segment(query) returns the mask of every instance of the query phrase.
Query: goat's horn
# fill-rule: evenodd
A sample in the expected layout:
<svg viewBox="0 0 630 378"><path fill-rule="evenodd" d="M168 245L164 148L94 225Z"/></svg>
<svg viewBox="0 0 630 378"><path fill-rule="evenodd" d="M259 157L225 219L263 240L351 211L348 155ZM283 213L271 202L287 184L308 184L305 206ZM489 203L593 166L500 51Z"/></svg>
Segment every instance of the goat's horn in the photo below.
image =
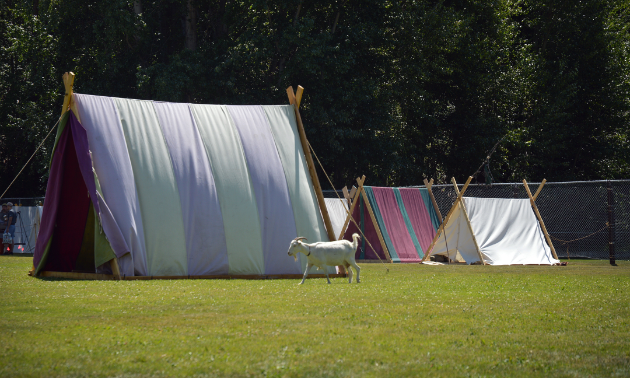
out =
<svg viewBox="0 0 630 378"><path fill-rule="evenodd" d="M294 240L298 241L303 239L305 240L309 240L305 237L298 237L294 239Z"/></svg>

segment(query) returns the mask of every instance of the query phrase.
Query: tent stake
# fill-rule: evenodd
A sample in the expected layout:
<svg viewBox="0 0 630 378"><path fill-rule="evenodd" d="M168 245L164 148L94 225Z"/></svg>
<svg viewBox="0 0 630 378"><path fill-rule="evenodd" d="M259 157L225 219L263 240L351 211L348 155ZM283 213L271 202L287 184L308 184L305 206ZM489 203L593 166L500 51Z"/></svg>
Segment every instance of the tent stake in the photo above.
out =
<svg viewBox="0 0 630 378"><path fill-rule="evenodd" d="M447 215L437 232L431 244L425 253L425 255L422 261L426 261L429 257L432 249L436 243L441 234L444 230L445 226L453 213L458 203L461 199L468 187L472 179L470 175L465 184Z"/></svg>
<svg viewBox="0 0 630 378"><path fill-rule="evenodd" d="M537 207L535 203L535 199L532 195L528 185L525 179L523 179L523 183L529 197L531 205L534 210L546 239L555 259L558 260L558 257L550 237ZM540 185L536 193L539 194L547 179L543 179L543 181Z"/></svg>
<svg viewBox="0 0 630 378"><path fill-rule="evenodd" d="M470 221L463 199L460 201L460 205L462 209L470 232L472 236L473 241L475 245L478 256L483 264L483 265L487 265L486 264L485 260L484 260L477 241ZM459 199L459 190L455 179L453 176L452 180L453 186L454 184L455 191Z"/></svg>

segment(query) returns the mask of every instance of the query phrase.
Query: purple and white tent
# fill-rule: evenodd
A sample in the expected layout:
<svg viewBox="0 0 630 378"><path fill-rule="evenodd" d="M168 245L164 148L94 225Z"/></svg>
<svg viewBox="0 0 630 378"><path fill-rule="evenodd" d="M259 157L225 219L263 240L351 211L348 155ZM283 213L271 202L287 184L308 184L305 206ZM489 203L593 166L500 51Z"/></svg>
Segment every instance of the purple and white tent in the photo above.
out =
<svg viewBox="0 0 630 378"><path fill-rule="evenodd" d="M157 102L74 94L75 111L67 111L60 123L53 153L44 211L34 257L35 274L45 271L68 272L105 272L109 270L109 261L116 257L122 276L178 276L302 274L307 259L295 261L287 255L289 241L298 236L305 236L311 242L328 240L300 141L293 105L279 106L229 106Z"/></svg>

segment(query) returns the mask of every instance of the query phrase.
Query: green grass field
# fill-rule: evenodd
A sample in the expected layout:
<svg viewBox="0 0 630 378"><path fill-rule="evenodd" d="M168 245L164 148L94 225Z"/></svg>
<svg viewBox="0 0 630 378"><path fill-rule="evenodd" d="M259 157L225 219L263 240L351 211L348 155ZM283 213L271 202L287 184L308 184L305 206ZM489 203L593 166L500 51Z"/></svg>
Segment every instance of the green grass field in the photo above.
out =
<svg viewBox="0 0 630 378"><path fill-rule="evenodd" d="M206 376L343 377L458 376L630 376L630 261L613 268L605 261L571 261L567 267L516 266L512 267L391 265L363 264L362 283L349 285L346 279L336 278L330 286L324 279L311 279L299 287L296 280L78 281L27 277L31 258L0 256L0 376L91 377Z"/></svg>

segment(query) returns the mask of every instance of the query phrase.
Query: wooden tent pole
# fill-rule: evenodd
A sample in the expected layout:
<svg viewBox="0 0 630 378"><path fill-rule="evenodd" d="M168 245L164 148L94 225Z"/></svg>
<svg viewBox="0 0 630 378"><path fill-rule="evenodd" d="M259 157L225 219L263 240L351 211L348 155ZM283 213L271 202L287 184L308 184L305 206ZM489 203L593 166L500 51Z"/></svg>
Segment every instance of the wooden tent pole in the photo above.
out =
<svg viewBox="0 0 630 378"><path fill-rule="evenodd" d="M466 209L465 204L463 200L461 200L461 207L463 211L469 230L472 236L473 241L475 245L478 256L483 264L484 265L486 265L485 260L484 260L477 241ZM452 180L451 180L454 186L456 194L457 194L459 198L459 190L455 179L453 176Z"/></svg>
<svg viewBox="0 0 630 378"><path fill-rule="evenodd" d="M65 93L64 100L62 108L62 115L71 110L74 114L77 119L80 123L80 118L79 113L74 100L73 93L73 87L75 78L75 74L72 72L65 72L62 78L64 85L65 89ZM120 280L121 276L119 267L116 256L109 261L111 266L114 278Z"/></svg>
<svg viewBox="0 0 630 378"><path fill-rule="evenodd" d="M346 231L356 205L359 198L360 192L361 191L357 190L354 197L345 221L340 234L338 240L341 240ZM359 187L362 188L363 183L365 180L365 175L361 177L363 178L357 178L357 182L359 183Z"/></svg>
<svg viewBox="0 0 630 378"><path fill-rule="evenodd" d="M535 199L532 195L528 185L524 178L523 183L524 185L530 200L531 205L537 217L549 246L555 259L558 260L558 257L550 237L537 207L535 203ZM536 195L538 195L542 189L547 179L544 179L537 190Z"/></svg>
<svg viewBox="0 0 630 378"><path fill-rule="evenodd" d="M372 209L362 184L361 185L357 192L362 194L367 209L369 213L375 229L377 233L379 240L388 260L388 262L392 263L392 259L385 242Z"/></svg>
<svg viewBox="0 0 630 378"><path fill-rule="evenodd" d="M546 182L546 179L543 179L543 180L539 186L537 190L533 196L533 197L534 202L537 198L542 189Z"/></svg>
<svg viewBox="0 0 630 378"><path fill-rule="evenodd" d="M425 253L425 255L422 261L426 261L429 257L432 249L436 243L441 234L444 230L445 226L448 222L452 214L455 210L457 206L468 187L472 179L472 176L469 176L464 186L455 201L453 205L447 214L439 228L431 244Z"/></svg>
<svg viewBox="0 0 630 378"><path fill-rule="evenodd" d="M333 241L337 240L335 237L334 232L321 187L315 168L309 147L309 144L305 134L304 128L299 111L299 107L304 89L304 88L298 85L297 96L294 92L292 86L287 88L287 92L290 104L293 105L296 117L297 124L301 142L309 171L317 199L324 222L329 241ZM339 273L346 274L345 267L340 265L338 268Z"/></svg>
<svg viewBox="0 0 630 378"><path fill-rule="evenodd" d="M66 72L62 77L65 89L65 93L64 100L62 108L62 115L66 113L67 111L72 110L78 120L80 121L79 113L76 107L76 103L74 102L73 93L73 86L75 78L75 74L72 72Z"/></svg>
<svg viewBox="0 0 630 378"><path fill-rule="evenodd" d="M301 142L309 171L315 191L315 192L330 242L336 240L332 226L323 195L321 187L310 151L308 142L305 133L304 128L298 108L299 106L304 88L298 85L298 90L299 102L294 93L292 86L287 88L287 92L290 104L294 106L297 124Z"/></svg>
<svg viewBox="0 0 630 378"><path fill-rule="evenodd" d="M425 177L424 182L425 186L428 190L429 195L441 225L442 221L443 223L443 219L440 211L434 196L432 192L432 186L434 181L432 178L429 182Z"/></svg>

